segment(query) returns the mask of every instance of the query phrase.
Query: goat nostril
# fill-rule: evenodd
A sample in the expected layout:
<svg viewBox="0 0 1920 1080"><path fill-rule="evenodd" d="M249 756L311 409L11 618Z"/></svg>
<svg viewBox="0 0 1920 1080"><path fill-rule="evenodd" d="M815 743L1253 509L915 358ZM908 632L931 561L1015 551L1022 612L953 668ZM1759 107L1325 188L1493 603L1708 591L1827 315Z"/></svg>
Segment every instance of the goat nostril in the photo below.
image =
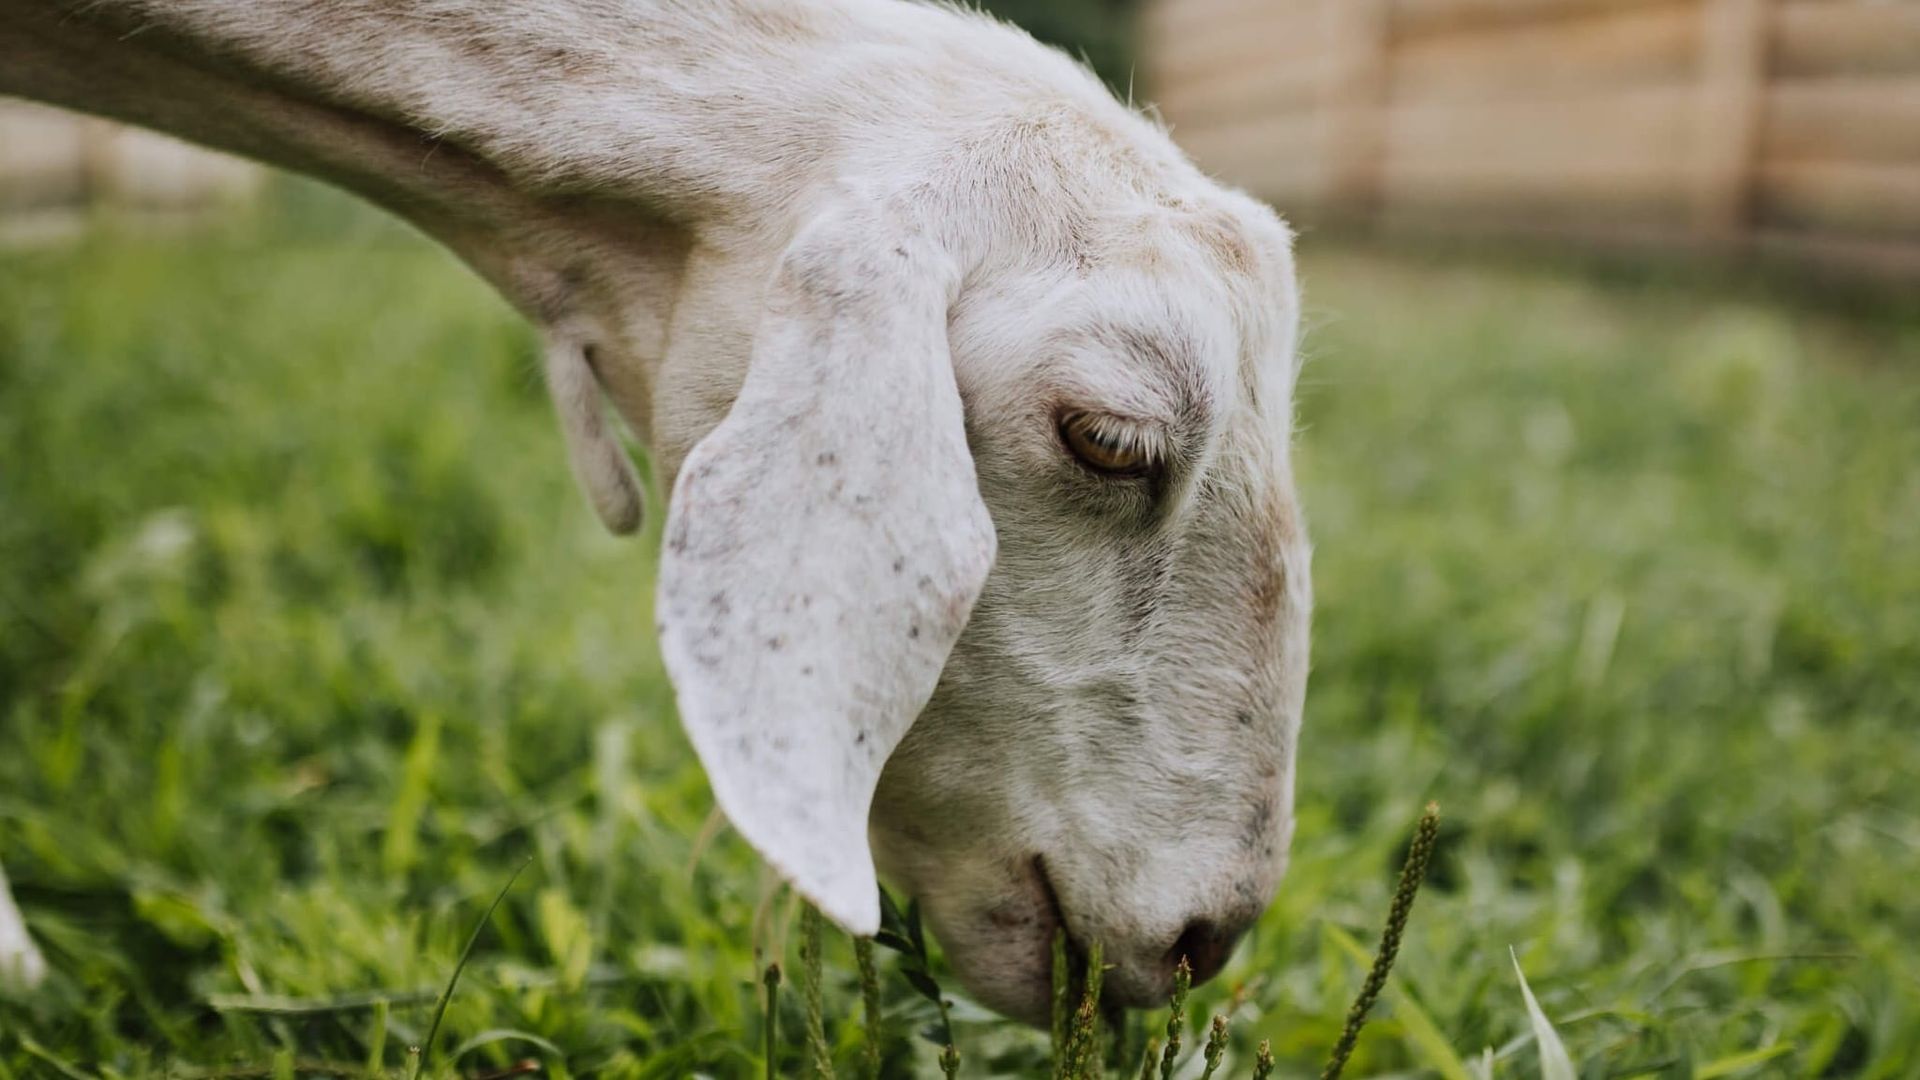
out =
<svg viewBox="0 0 1920 1080"><path fill-rule="evenodd" d="M1202 983L1216 975L1224 966L1239 936L1237 931L1223 929L1210 920L1197 919L1187 925L1169 952L1169 963L1176 965L1183 956L1190 966L1194 983Z"/></svg>

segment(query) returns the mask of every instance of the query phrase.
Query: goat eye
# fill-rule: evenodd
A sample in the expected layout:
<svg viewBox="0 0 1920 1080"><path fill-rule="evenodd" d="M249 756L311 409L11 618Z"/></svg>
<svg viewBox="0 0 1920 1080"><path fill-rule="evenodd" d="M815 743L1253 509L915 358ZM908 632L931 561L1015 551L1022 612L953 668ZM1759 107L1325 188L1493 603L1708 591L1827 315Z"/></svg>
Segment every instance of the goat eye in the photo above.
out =
<svg viewBox="0 0 1920 1080"><path fill-rule="evenodd" d="M1123 429L1112 419L1089 413L1079 412L1066 415L1060 422L1061 437L1072 454L1085 466L1097 472L1118 477L1134 477L1147 475L1154 469L1155 461L1149 447L1136 435Z"/></svg>

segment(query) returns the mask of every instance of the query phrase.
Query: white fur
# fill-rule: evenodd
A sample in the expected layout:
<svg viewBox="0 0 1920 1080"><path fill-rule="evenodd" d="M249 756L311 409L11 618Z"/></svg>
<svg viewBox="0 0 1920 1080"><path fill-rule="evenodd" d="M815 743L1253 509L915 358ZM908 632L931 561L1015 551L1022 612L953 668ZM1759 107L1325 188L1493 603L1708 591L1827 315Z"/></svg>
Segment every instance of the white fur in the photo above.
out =
<svg viewBox="0 0 1920 1080"><path fill-rule="evenodd" d="M875 929L875 864L919 896L965 983L991 1005L1033 1019L1046 1013L1047 944L1060 917L1077 940L1104 942L1116 999L1145 1004L1163 991L1179 940L1226 942L1264 907L1284 869L1307 646L1308 556L1288 461L1298 306L1287 230L1267 209L1199 174L1155 125L1118 104L1076 64L984 16L889 0L0 0L0 90L100 112L330 178L404 215L463 255L548 335L547 373L577 475L610 528L638 524L638 488L596 399L595 384L673 484L660 589L661 638L688 732L733 823L804 893L852 931ZM1060 416L1079 409L1167 454L1158 482L1106 480L1077 465L1057 435Z"/></svg>

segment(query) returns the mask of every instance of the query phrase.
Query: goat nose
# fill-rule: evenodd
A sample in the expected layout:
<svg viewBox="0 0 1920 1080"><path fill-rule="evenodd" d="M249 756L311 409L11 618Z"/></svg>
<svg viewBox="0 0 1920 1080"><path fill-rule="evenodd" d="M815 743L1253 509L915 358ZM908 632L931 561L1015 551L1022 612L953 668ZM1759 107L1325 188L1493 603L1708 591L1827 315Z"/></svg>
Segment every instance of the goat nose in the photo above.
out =
<svg viewBox="0 0 1920 1080"><path fill-rule="evenodd" d="M1216 975L1224 966L1245 929L1245 925L1224 927L1210 919L1201 918L1191 921L1181 933L1168 953L1169 965L1176 966L1183 957L1188 961L1194 984L1203 983Z"/></svg>

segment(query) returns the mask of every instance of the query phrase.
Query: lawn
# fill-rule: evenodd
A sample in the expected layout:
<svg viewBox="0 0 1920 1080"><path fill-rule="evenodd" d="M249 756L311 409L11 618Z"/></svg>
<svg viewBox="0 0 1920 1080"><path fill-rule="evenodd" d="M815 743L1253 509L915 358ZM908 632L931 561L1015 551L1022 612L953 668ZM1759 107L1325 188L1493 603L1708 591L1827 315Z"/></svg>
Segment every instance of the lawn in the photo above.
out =
<svg viewBox="0 0 1920 1080"><path fill-rule="evenodd" d="M402 1069L468 936L516 867L532 861L488 923L447 1013L435 1059L471 1078L534 1057L554 1076L745 1076L760 1070L758 967L793 950L792 905L739 841L716 828L703 779L680 732L649 627L654 542L607 538L573 490L536 376L530 333L445 253L368 213L297 187L264 212L207 231L143 237L104 222L71 248L0 252L0 859L58 973L39 996L0 1004L0 1076L269 1075L317 1060ZM1584 1075L1920 1077L1920 308L1814 306L1783 286L1382 255L1307 239L1302 256L1311 318L1300 449L1319 600L1293 868L1275 906L1191 1014L1233 1013L1227 1075L1248 1076L1254 1042L1271 1038L1283 1078L1316 1075L1363 971L1412 821L1429 798L1445 809L1441 846L1394 978L1349 1075L1534 1077L1540 1070L1510 948ZM1040 1073L1045 1042L959 1002L955 1017L967 1075ZM889 972L889 1075L933 1072L927 1008ZM827 1002L842 1076L856 1075L862 1041L849 944L832 935ZM783 1071L801 1075L800 1001L786 994Z"/></svg>

